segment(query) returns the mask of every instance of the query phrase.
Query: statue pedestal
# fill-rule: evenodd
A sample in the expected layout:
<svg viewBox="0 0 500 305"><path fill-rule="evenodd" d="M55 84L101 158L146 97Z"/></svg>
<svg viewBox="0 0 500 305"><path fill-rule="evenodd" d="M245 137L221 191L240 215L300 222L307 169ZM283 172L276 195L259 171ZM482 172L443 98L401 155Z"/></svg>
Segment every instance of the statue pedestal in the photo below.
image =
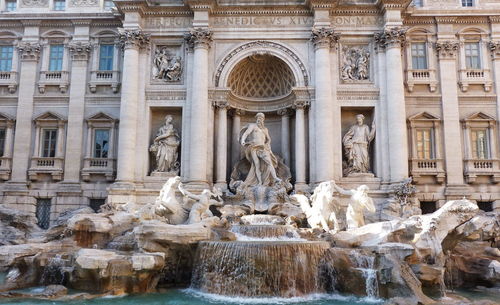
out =
<svg viewBox="0 0 500 305"><path fill-rule="evenodd" d="M379 190L381 185L381 179L376 177L375 177L373 173L353 173L349 175L349 176L341 178L340 183L345 187L352 189L357 187L360 185L367 185L370 189L371 190Z"/></svg>
<svg viewBox="0 0 500 305"><path fill-rule="evenodd" d="M165 181L169 179L170 178L174 177L178 175L178 171L164 172L154 171L149 175L152 177L156 177L165 178Z"/></svg>

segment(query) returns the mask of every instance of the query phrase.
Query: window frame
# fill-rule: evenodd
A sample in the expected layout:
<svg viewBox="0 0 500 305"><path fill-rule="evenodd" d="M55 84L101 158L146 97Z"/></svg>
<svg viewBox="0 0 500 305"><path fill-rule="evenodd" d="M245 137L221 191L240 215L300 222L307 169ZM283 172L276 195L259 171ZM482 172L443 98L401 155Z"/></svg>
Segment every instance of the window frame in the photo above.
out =
<svg viewBox="0 0 500 305"><path fill-rule="evenodd" d="M12 72L13 70L14 56L14 46L12 45L0 45L0 72ZM10 58L3 58L4 54L7 54L2 50L9 48L10 50ZM5 66L5 70L4 68L4 64L2 63L6 63Z"/></svg>
<svg viewBox="0 0 500 305"><path fill-rule="evenodd" d="M13 0L15 1L9 0L5 0L5 11L8 12L13 12L17 10L18 8L17 1ZM14 8L9 8L9 4L14 4Z"/></svg>
<svg viewBox="0 0 500 305"><path fill-rule="evenodd" d="M59 71L63 71L64 67L64 55L65 45L63 44L50 44L49 49L48 67L48 71L55 72ZM56 47L60 48L57 52L53 51ZM54 55L58 55L58 57L53 57ZM53 62L54 64L55 67L53 67ZM59 68L57 69L52 69L54 68Z"/></svg>
<svg viewBox="0 0 500 305"><path fill-rule="evenodd" d="M465 68L468 70L482 70L484 69L483 64L481 46L481 42L479 41L466 40L464 43L463 51L464 51L465 64ZM475 66L473 61L469 62L469 58L471 59L476 58L477 56L477 66ZM473 46L473 45L477 47L477 50L468 50L468 46ZM477 55L468 55L468 52L472 52L473 51L477 51Z"/></svg>
<svg viewBox="0 0 500 305"><path fill-rule="evenodd" d="M92 145L92 158L108 159L110 150L108 149L110 148L111 136L112 130L111 132L111 127L106 128L100 127L94 127L92 130L92 140L93 138ZM97 132L99 131L107 131L107 140L108 140L106 152L106 156L104 158L102 155L102 150L101 148L100 155L101 156L96 156L97 149L96 145L98 144L97 141Z"/></svg>
<svg viewBox="0 0 500 305"><path fill-rule="evenodd" d="M415 143L417 151L417 158L423 160L432 160L436 159L435 154L435 148L436 146L434 132L435 134L435 128L433 127L416 127L415 130ZM429 145L428 149L429 157L425 157L427 150L425 147L426 142L424 138L422 144L423 150L421 151L423 154L422 158L420 155L419 146L419 132L423 132L424 131L428 131L429 137L428 141Z"/></svg>
<svg viewBox="0 0 500 305"><path fill-rule="evenodd" d="M427 42L425 41L415 40L417 41L412 41L410 44L410 53L411 69L414 70L429 70L429 59L427 47ZM414 46L418 46L416 45L422 45L424 49L415 51L423 51L424 53L423 57L425 66L424 68L419 67L415 67L415 63L414 59L417 58L417 60L423 58L417 54L418 55L414 55Z"/></svg>
<svg viewBox="0 0 500 305"><path fill-rule="evenodd" d="M55 158L57 153L58 139L58 128L47 127L45 128L41 128L41 142L39 155L43 158ZM47 135L49 135L49 139L47 139Z"/></svg>
<svg viewBox="0 0 500 305"><path fill-rule="evenodd" d="M98 65L98 70L101 71L112 71L114 70L115 50L115 45L116 44L112 43L103 42L99 44ZM106 61L106 65L107 67L103 69L103 48L104 46L109 47L108 52L111 51L111 56L108 54L104 57Z"/></svg>
<svg viewBox="0 0 500 305"><path fill-rule="evenodd" d="M476 1L474 0L460 0L461 7L466 8L475 7L476 5ZM468 1L470 1L470 6L468 2Z"/></svg>
<svg viewBox="0 0 500 305"><path fill-rule="evenodd" d="M53 0L53 8L51 8L55 11L65 11L67 7L67 4L65 0ZM62 6L58 6L56 3L60 4L60 3L64 4Z"/></svg>

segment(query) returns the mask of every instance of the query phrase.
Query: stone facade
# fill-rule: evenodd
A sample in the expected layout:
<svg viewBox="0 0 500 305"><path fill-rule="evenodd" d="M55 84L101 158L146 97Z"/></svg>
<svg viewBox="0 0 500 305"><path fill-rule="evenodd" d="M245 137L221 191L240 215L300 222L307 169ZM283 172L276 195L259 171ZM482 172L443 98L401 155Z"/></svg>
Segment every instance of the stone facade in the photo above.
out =
<svg viewBox="0 0 500 305"><path fill-rule="evenodd" d="M411 175L418 188L417 199L422 203L440 206L447 200L464 197L500 209L500 12L500 4L495 0L475 0L472 7L462 7L461 1L416 1L417 5L407 0L291 0L263 6L256 1L202 0L115 1L71 0L62 1L41 0L0 0L0 46L2 53L0 77L0 140L3 146L0 158L0 193L2 204L39 214L49 213L51 220L65 210L84 205L98 206L104 202L152 202L169 175L155 171L155 160L150 148L166 116L170 115L180 141L177 153L181 178L192 191L213 185L227 189L233 167L240 158L239 132L259 112L265 113L273 150L291 170L294 187L299 191L307 191L321 182L332 180L347 188L366 183L379 201L389 196L392 186ZM355 122L357 114L362 114L367 125L376 127L375 139L368 143L369 173L344 174L347 160L342 138Z"/></svg>

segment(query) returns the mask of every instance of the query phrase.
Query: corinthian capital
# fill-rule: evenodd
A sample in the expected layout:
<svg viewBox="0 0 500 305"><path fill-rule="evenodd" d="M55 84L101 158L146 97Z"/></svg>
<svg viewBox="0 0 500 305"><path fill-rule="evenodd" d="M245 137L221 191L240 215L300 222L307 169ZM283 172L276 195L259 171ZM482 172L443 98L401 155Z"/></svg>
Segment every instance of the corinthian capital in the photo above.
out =
<svg viewBox="0 0 500 305"><path fill-rule="evenodd" d="M490 41L488 45L491 52L492 58L496 59L500 59L500 41Z"/></svg>
<svg viewBox="0 0 500 305"><path fill-rule="evenodd" d="M456 58L459 48L459 42L457 41L439 41L441 42L436 42L435 47L437 52L440 59L448 59L446 58L452 59Z"/></svg>
<svg viewBox="0 0 500 305"><path fill-rule="evenodd" d="M312 33L311 40L315 47L316 48L330 48L333 44L337 42L340 36L339 34L334 32L333 28L330 28L324 27L322 28L314 28L312 29Z"/></svg>
<svg viewBox="0 0 500 305"><path fill-rule="evenodd" d="M119 39L121 43L124 47L125 49L130 48L142 48L148 45L150 41L150 35L138 29L131 30L120 28L119 29Z"/></svg>
<svg viewBox="0 0 500 305"><path fill-rule="evenodd" d="M22 42L20 42L17 47L21 60L38 60L41 48L40 44L38 43Z"/></svg>
<svg viewBox="0 0 500 305"><path fill-rule="evenodd" d="M395 27L391 28L386 28L383 32L375 33L374 37L377 44L382 48L401 47L406 40L406 35L407 29L400 27Z"/></svg>
<svg viewBox="0 0 500 305"><path fill-rule="evenodd" d="M202 28L196 28L191 30L189 34L187 34L185 38L189 47L192 48L206 48L206 49L210 48L212 41L212 33L213 32L208 29Z"/></svg>
<svg viewBox="0 0 500 305"><path fill-rule="evenodd" d="M91 44L88 42L72 42L67 45L72 56L73 61L74 60L88 60L88 56L90 52L91 48Z"/></svg>

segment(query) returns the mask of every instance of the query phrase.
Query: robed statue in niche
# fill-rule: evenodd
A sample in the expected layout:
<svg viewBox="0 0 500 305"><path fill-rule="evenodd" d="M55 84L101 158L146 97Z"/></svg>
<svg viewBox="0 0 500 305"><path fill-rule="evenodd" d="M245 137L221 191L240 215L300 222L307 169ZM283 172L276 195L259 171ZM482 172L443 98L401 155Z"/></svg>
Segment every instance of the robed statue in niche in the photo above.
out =
<svg viewBox="0 0 500 305"><path fill-rule="evenodd" d="M356 117L356 124L352 126L344 136L343 141L347 163L344 170L346 175L357 173L369 173L370 169L369 145L375 136L375 123L373 120L371 128L364 124L365 115L359 114Z"/></svg>
<svg viewBox="0 0 500 305"><path fill-rule="evenodd" d="M154 172L165 172L170 174L177 175L179 170L178 154L178 150L180 143L180 138L176 129L172 123L174 118L170 115L165 116L165 123L158 130L155 138L150 148L151 153L153 154L156 161L156 166Z"/></svg>

